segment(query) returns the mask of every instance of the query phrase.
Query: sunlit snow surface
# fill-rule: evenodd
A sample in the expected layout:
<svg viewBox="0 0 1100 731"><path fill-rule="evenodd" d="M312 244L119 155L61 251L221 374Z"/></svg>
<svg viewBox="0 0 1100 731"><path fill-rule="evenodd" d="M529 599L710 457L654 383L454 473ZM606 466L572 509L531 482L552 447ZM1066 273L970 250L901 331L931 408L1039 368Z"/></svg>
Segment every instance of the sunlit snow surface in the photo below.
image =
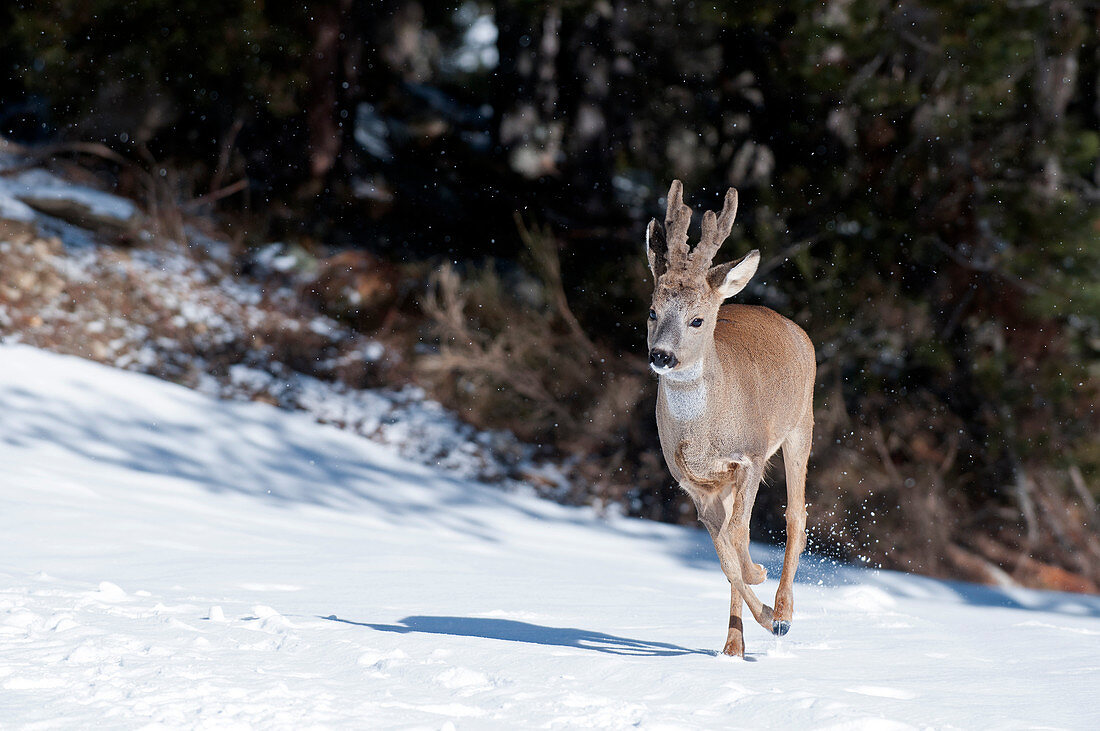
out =
<svg viewBox="0 0 1100 731"><path fill-rule="evenodd" d="M794 628L781 642L753 624L746 628L747 663L714 655L724 638L728 591L704 532L625 519L603 522L590 513L464 481L401 459L392 449L262 404L225 403L159 380L9 344L0 356L0 727L137 728L150 723L182 728L588 728L729 728L956 728L1100 727L1100 598L1026 591L1010 592L806 561L797 586ZM772 576L760 589L774 595L779 552L755 547Z"/></svg>

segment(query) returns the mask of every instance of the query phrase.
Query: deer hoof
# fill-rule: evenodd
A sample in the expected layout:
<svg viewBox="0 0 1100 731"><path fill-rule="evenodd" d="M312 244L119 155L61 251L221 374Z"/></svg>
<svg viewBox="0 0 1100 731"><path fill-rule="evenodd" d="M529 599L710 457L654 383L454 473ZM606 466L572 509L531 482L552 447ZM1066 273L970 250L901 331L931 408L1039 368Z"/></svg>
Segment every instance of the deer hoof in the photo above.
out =
<svg viewBox="0 0 1100 731"><path fill-rule="evenodd" d="M772 633L777 636L783 636L787 634L790 628L790 621L782 620L773 620Z"/></svg>
<svg viewBox="0 0 1100 731"><path fill-rule="evenodd" d="M744 649L743 640L737 639L739 640L733 640L727 641L723 650L724 655L743 658L744 656Z"/></svg>

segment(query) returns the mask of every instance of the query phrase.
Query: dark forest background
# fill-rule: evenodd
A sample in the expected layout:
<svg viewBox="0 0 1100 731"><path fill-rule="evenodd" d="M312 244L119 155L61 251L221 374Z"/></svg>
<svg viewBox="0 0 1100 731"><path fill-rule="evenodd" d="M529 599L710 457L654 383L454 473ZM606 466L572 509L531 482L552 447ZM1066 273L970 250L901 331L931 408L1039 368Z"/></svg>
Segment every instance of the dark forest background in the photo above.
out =
<svg viewBox="0 0 1100 731"><path fill-rule="evenodd" d="M727 186L740 190L740 217L720 259L760 248L764 263L740 301L768 305L802 324L818 347L817 428L808 484L812 550L924 573L1096 592L1100 579L1096 499L1100 494L1100 211L1100 3L1067 0L983 2L853 0L749 2L585 0L444 3L340 0L315 3L57 0L3 4L0 21L0 135L81 163L159 216L204 216L235 242L247 269L250 251L276 240L313 270L302 297L403 354L399 364L359 385L414 381L479 427L510 429L568 467L571 485L546 490L567 501L620 506L630 514L681 522L695 521L660 460L653 414L656 382L645 367L645 321L651 284L642 249L646 221L661 214L669 181L678 176L695 208L718 208ZM755 534L782 540L783 470L774 469L757 505Z"/></svg>

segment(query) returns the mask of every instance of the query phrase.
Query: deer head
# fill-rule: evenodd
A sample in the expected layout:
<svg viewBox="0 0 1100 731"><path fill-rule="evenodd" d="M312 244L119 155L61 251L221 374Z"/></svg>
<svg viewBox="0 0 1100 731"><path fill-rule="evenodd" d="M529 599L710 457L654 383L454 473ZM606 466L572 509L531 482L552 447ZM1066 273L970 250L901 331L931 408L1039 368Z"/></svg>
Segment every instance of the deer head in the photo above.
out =
<svg viewBox="0 0 1100 731"><path fill-rule="evenodd" d="M703 216L701 240L691 249L686 238L693 210L683 203L683 185L675 179L669 189L665 222L663 226L654 218L649 224L646 232L647 254L655 285L648 323L649 358L651 367L657 374L675 380L695 380L702 373L703 357L713 337L718 311L723 301L742 290L757 270L760 253L755 249L737 261L711 266L713 258L731 231L737 211L737 191L732 188L728 191L720 215L708 210Z"/></svg>

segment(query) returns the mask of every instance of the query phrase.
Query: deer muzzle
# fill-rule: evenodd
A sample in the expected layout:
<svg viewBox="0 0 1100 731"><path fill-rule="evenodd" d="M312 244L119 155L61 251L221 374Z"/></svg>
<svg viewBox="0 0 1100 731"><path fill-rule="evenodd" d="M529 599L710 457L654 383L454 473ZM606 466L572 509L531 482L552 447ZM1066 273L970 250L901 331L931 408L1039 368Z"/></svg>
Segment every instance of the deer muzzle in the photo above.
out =
<svg viewBox="0 0 1100 731"><path fill-rule="evenodd" d="M654 349L650 351L649 358L650 364L656 369L669 369L674 368L679 361L673 353L659 349Z"/></svg>

